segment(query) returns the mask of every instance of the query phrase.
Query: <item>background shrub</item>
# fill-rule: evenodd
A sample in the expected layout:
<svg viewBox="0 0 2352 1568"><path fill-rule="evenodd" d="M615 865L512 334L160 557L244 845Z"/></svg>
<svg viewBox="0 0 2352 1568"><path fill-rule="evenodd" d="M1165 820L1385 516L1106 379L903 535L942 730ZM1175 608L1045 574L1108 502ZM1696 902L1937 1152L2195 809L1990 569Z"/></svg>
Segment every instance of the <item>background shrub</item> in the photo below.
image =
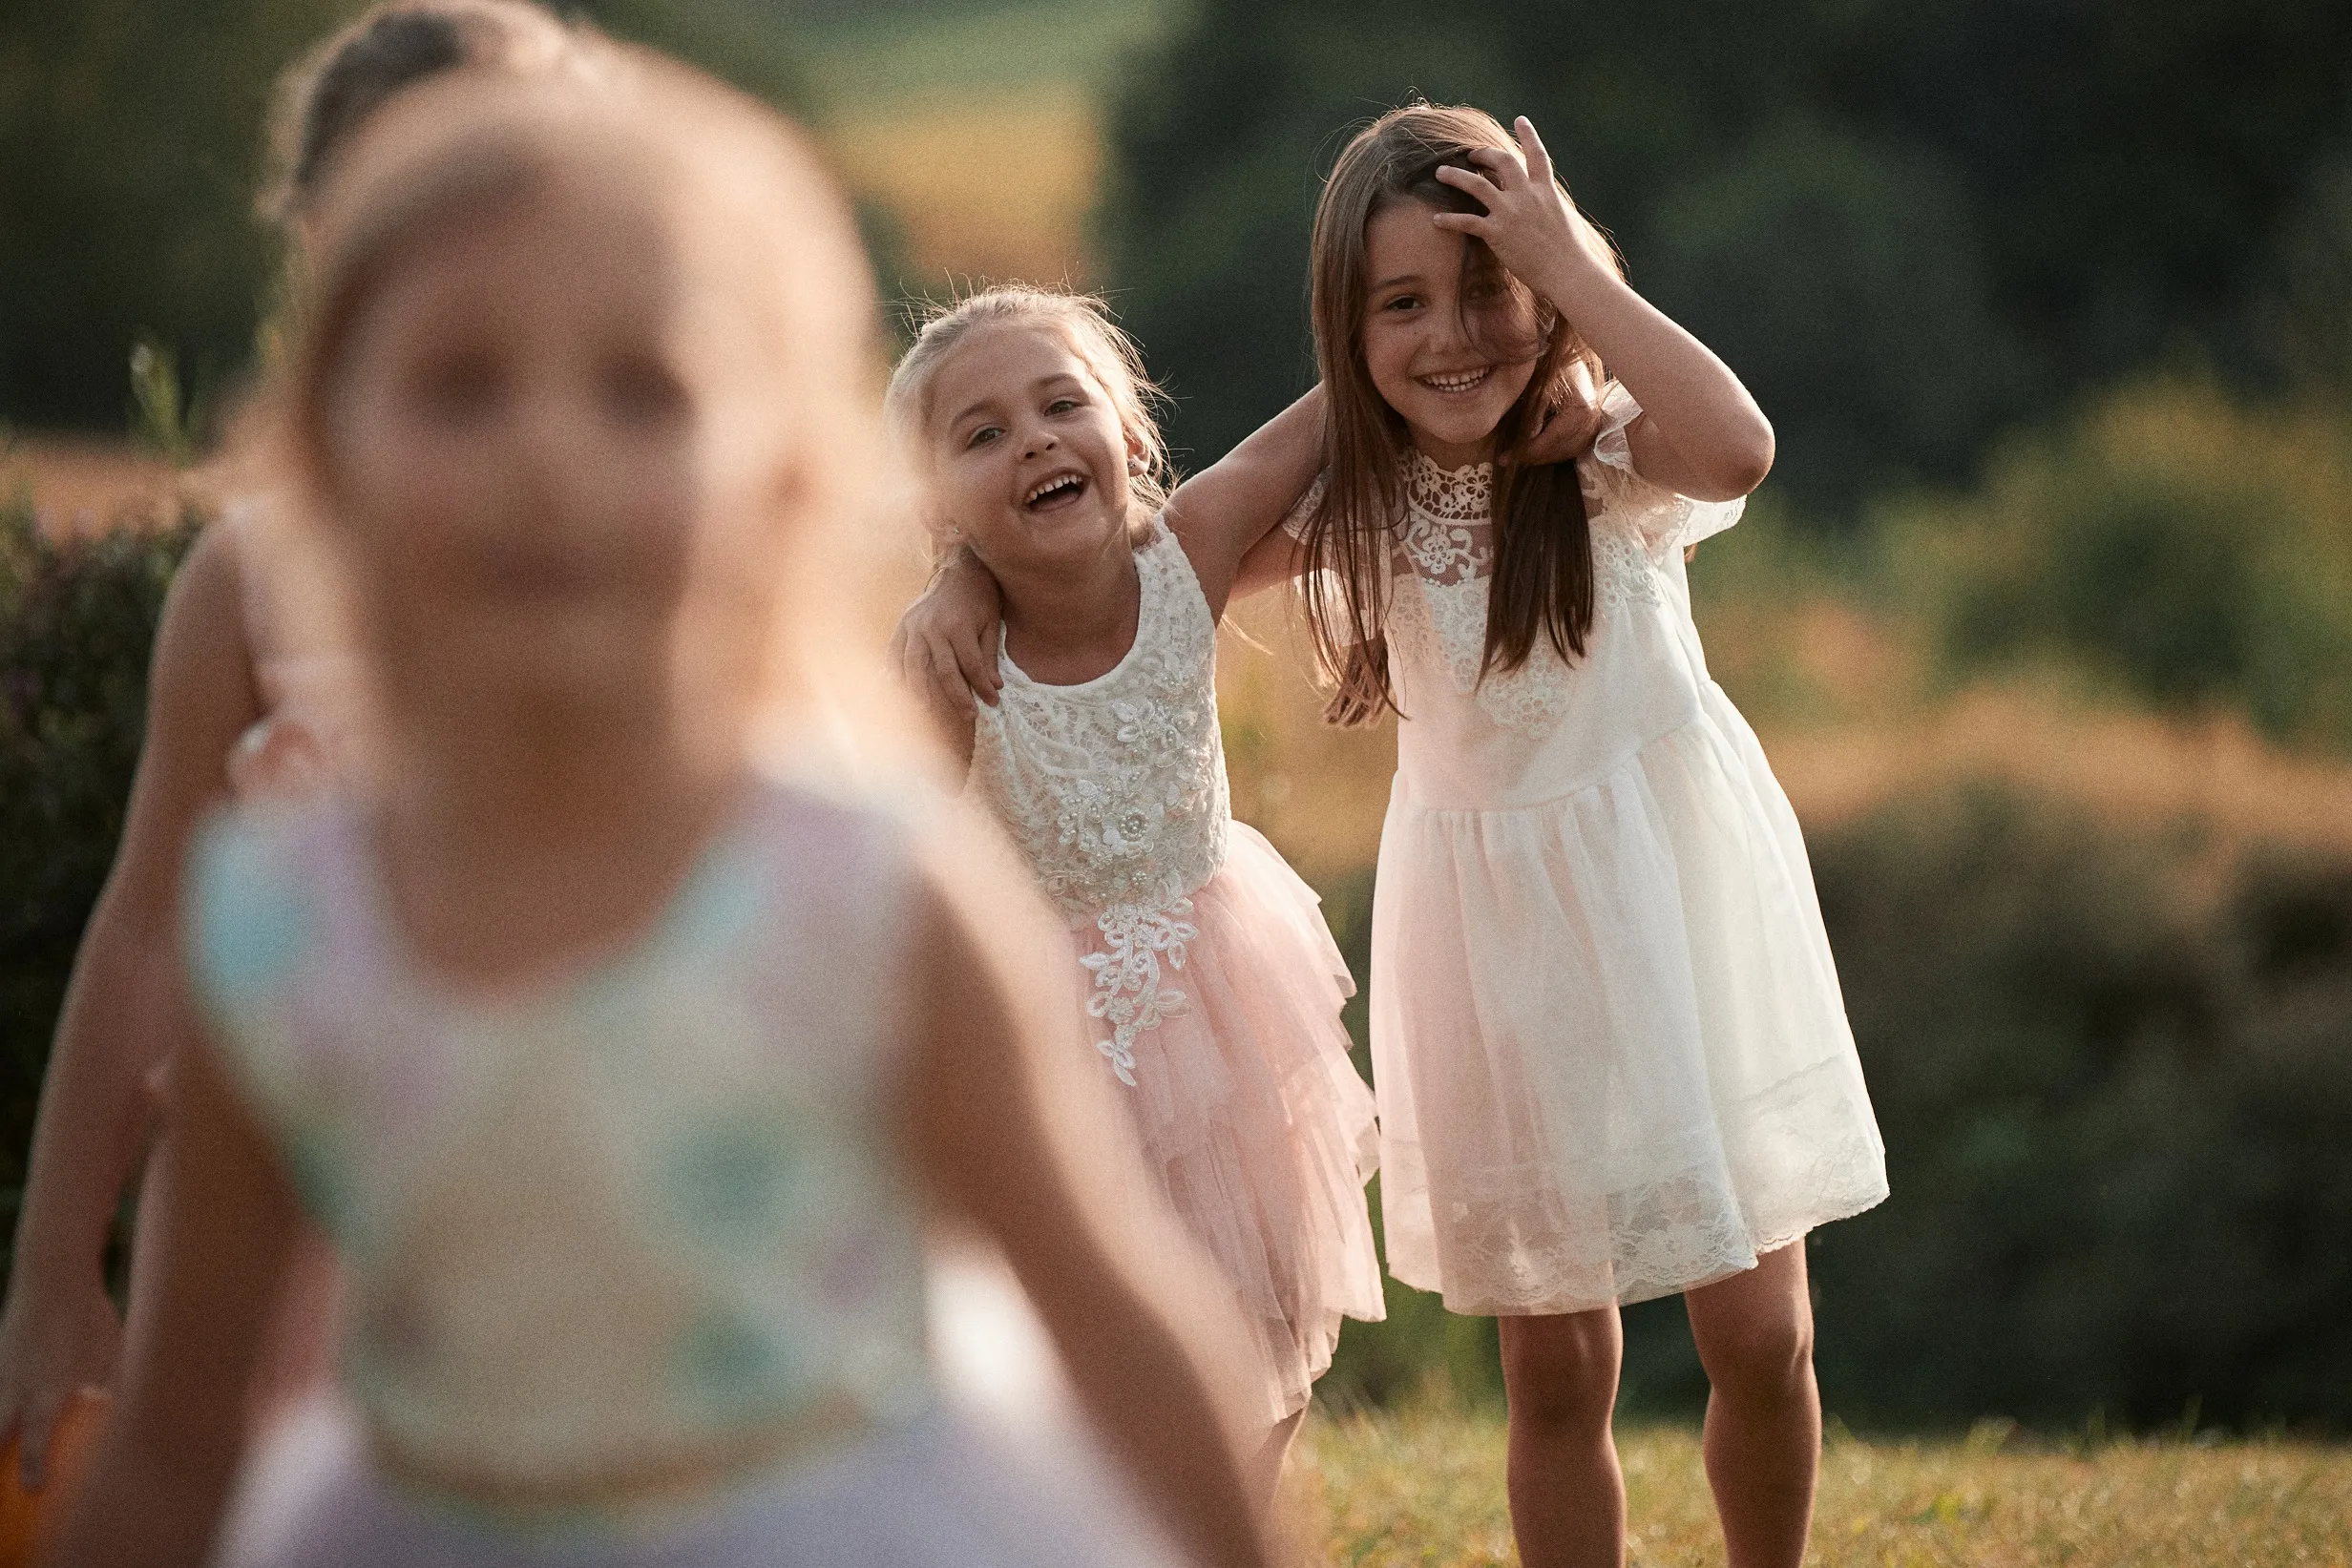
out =
<svg viewBox="0 0 2352 1568"><path fill-rule="evenodd" d="M193 515L62 541L44 536L22 495L0 504L0 1198L10 1233L56 1012L81 931L112 861L143 730L149 659L156 621L171 576L196 530Z"/></svg>

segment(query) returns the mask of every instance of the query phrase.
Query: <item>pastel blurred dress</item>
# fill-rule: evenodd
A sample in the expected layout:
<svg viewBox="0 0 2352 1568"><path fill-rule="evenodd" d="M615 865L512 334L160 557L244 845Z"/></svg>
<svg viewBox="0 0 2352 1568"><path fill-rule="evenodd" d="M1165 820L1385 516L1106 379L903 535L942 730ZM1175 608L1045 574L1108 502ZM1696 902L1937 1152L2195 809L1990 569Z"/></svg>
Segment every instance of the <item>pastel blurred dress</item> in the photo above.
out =
<svg viewBox="0 0 2352 1568"><path fill-rule="evenodd" d="M329 1419L275 1516L242 1524L244 1561L280 1567L370 1564L1137 1563L1167 1560L1106 1490L1035 1476L937 1408L928 1350L920 1219L892 1139L901 1042L893 1028L911 941L904 830L877 810L771 785L704 856L653 929L623 954L575 981L495 1001L453 995L408 959L353 811L330 798L243 812L210 830L194 865L193 969L217 1039L343 1263L348 1299L342 1371L366 1444Z"/></svg>
<svg viewBox="0 0 2352 1568"><path fill-rule="evenodd" d="M1579 464L1590 527L1597 606L1585 656L1566 663L1542 636L1523 667L1481 672L1494 554L1490 466L1447 471L1414 454L1385 620L1400 721L1397 769L1380 847L1373 934L1372 1036L1382 1119L1383 1212L1390 1270L1465 1314L1555 1313L1637 1301L1707 1284L1886 1195L1883 1159L1796 818L1751 729L1709 675L1690 611L1683 548L1734 523L1742 503L1700 504L1654 486L1635 472L1626 430L1640 410L1621 387L1611 387L1594 451Z"/></svg>
<svg viewBox="0 0 2352 1568"><path fill-rule="evenodd" d="M1142 596L1134 644L1112 671L1079 685L1040 684L999 652L1004 692L977 717L971 786L992 805L1071 928L1073 1005L1086 1011L1107 1067L1122 1081L1146 1162L1168 1203L1232 1288L1260 1357L1261 1418L1270 1425L1302 1409L1331 1359L1343 1316L1376 1321L1385 1311L1363 1189L1377 1156L1373 1097L1351 1062L1339 1011L1354 987L1312 892L1258 832L1231 820L1214 689L1215 624L1181 543L1158 521L1136 555Z"/></svg>

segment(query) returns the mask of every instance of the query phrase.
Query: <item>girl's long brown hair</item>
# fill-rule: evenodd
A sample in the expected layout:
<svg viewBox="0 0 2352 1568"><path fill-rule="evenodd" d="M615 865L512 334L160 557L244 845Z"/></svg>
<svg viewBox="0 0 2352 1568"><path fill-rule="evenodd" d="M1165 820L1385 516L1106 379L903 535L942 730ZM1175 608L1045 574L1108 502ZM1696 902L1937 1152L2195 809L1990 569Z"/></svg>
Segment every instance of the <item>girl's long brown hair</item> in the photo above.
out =
<svg viewBox="0 0 2352 1568"><path fill-rule="evenodd" d="M1365 228L1376 213L1405 200L1450 212L1482 213L1476 199L1435 178L1440 166L1472 168L1472 151L1518 145L1498 120L1477 109L1415 103L1386 113L1348 142L1325 184L1314 220L1311 255L1312 312L1320 374L1328 401L1323 495L1304 525L1305 603L1315 652L1335 686L1326 716L1342 724L1367 722L1396 707L1384 632L1396 524L1404 510L1402 475L1411 435L1373 383L1362 346L1370 286ZM1512 460L1554 413L1574 414L1594 393L1580 389L1580 366L1595 390L1603 384L1600 361L1559 313L1508 275L1484 242L1470 238L1464 250L1464 289L1488 282L1509 290L1535 320L1535 336L1522 344L1488 342L1503 361L1536 361L1528 386L1496 429L1495 562L1481 672L1516 669L1531 656L1540 635L1565 659L1582 656L1593 615L1593 573L1586 507L1574 464L1526 465ZM1612 268L1618 259L1590 230Z"/></svg>

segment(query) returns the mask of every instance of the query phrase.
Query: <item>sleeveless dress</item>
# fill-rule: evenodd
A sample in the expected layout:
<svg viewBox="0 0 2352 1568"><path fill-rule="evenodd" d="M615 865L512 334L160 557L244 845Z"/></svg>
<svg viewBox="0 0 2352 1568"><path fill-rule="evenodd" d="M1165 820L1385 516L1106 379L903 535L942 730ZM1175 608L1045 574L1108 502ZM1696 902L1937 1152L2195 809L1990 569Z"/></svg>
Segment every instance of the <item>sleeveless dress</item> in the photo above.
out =
<svg viewBox="0 0 2352 1568"><path fill-rule="evenodd" d="M244 811L209 830L192 868L192 968L215 1039L342 1262L348 1298L342 1377L366 1436L326 1418L281 1509L234 1531L240 1563L297 1568L425 1561L456 1565L1168 1562L1110 1491L1035 1476L942 1413L933 1398L920 1218L892 1146L897 1007L912 872L899 825L877 810L769 785L706 851L651 930L628 951L571 982L495 1001L452 995L406 959L353 808L331 797ZM607 1503L598 1477L670 1473L678 1483L659 1497Z"/></svg>
<svg viewBox="0 0 2352 1568"><path fill-rule="evenodd" d="M1342 1317L1377 1321L1385 1310L1362 1186L1377 1160L1374 1098L1352 1063L1339 1011L1354 987L1312 892L1256 830L1231 820L1214 689L1215 623L1181 543L1158 521L1136 557L1142 594L1134 644L1115 668L1090 682L1058 687L1035 682L999 650L1003 694L977 717L971 785L993 807L1071 928L1073 1007L1083 1007L1163 1195L1233 1290L1261 1359L1262 1418L1270 1425L1302 1409L1335 1348Z"/></svg>
<svg viewBox="0 0 2352 1568"><path fill-rule="evenodd" d="M1385 623L1399 708L1398 766L1379 849L1373 932L1372 1038L1382 1121L1383 1218L1390 1270L1465 1314L1555 1314L1657 1297L1729 1277L1819 1224L1867 1209L1886 1196L1883 1154L1846 1017L1798 825L1751 729L1709 675L1690 611L1683 548L1734 523L1742 503L1700 504L1654 486L1635 472L1626 430L1640 409L1621 386L1609 388L1594 451L1579 465L1590 524L1597 607L1585 656L1569 664L1542 637L1524 666L1480 674L1493 555L1490 466L1449 471L1413 454Z"/></svg>

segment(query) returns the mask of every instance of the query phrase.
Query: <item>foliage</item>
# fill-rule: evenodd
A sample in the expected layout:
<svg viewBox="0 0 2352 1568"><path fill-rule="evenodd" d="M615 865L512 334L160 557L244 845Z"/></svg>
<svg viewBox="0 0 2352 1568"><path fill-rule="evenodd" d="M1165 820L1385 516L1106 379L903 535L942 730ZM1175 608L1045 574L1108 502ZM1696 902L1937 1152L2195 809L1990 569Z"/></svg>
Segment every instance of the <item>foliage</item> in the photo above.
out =
<svg viewBox="0 0 2352 1568"><path fill-rule="evenodd" d="M1470 0L1443 16L1399 0L1203 0L1183 28L1132 70L1115 109L1112 188L1102 220L1109 270L1158 371L1185 400L1175 434L1204 456L1216 455L1306 384L1305 244L1317 181L1347 128L1415 92L1534 116L1583 202L1617 234L1638 283L1713 343L1756 387L1782 433L1780 480L1816 519L1837 520L1892 471L1956 479L1995 430L2185 350L2251 379L2278 373L2308 320L2342 330L2342 297L2327 294L2352 230L2352 192L2342 177L2352 10L2317 0L2216 6L2197 0L1942 0L1790 7L1768 0L1668 0L1639 9L1577 0L1530 5Z"/></svg>
<svg viewBox="0 0 2352 1568"><path fill-rule="evenodd" d="M1886 534L1895 596L1933 617L1956 675L2031 660L2071 666L2138 700L2179 709L2236 707L2277 739L2352 746L2352 422L2332 411L2238 408L2197 386L2164 384L2112 398L2068 428L2013 444L1997 458L1976 494L1889 509Z"/></svg>
<svg viewBox="0 0 2352 1568"><path fill-rule="evenodd" d="M2180 1440L2026 1445L1999 1424L1986 1423L1959 1442L1883 1444L1856 1441L1834 1428L1824 1454L1809 1562L1823 1568L2036 1568L2058 1562L2088 1568L2224 1562L2260 1568L2352 1561L2352 1453L2270 1441L2218 1446ZM1496 1415L1425 1404L1397 1413L1317 1417L1303 1432L1287 1479L1294 1522L1310 1562L1340 1568L1489 1568L1514 1559L1503 1490L1503 1430ZM1694 1431L1647 1426L1619 1431L1629 1514L1628 1561L1636 1568L1695 1568L1723 1562L1723 1549Z"/></svg>
<svg viewBox="0 0 2352 1568"><path fill-rule="evenodd" d="M169 580L196 528L193 515L160 530L133 526L59 542L43 535L22 496L0 508L0 1189L19 1188L50 1037L81 930L111 865L143 731L148 664L154 630Z"/></svg>
<svg viewBox="0 0 2352 1568"><path fill-rule="evenodd" d="M269 87L280 69L356 9L355 0L157 0L144 4L40 4L33 0L0 0L0 415L24 425L117 429L124 411L114 370L143 335L177 353L200 393L217 389L247 360L276 259L274 243L252 215ZM556 9L582 13L620 36L643 39L705 66L771 100L792 105L806 98L794 52L777 19L729 0L596 0Z"/></svg>

